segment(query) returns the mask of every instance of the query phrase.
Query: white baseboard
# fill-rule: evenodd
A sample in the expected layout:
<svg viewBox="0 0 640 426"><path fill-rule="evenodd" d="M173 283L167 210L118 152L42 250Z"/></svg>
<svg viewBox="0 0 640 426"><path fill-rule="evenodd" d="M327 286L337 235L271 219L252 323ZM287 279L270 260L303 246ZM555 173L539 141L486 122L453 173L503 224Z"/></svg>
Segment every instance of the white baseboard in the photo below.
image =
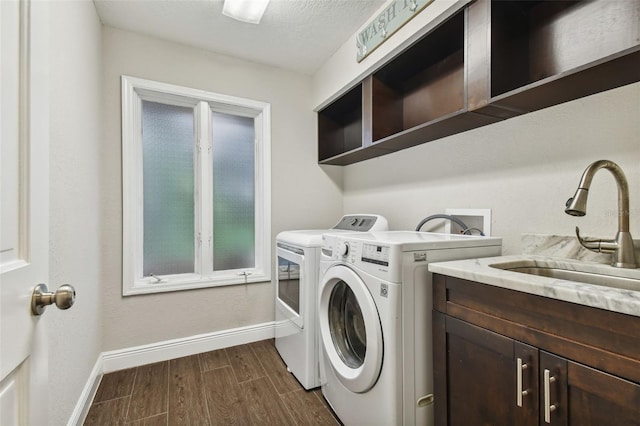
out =
<svg viewBox="0 0 640 426"><path fill-rule="evenodd" d="M102 352L99 356L72 415L68 423L69 426L78 426L83 424L103 375L107 373L148 364L220 349L267 339L274 338L275 334L275 321L243 327L198 335L112 351Z"/></svg>
<svg viewBox="0 0 640 426"><path fill-rule="evenodd" d="M85 420L92 402L94 398L103 375L103 362L102 353L98 357L77 403L68 422L68 426L78 426L83 424Z"/></svg>
<svg viewBox="0 0 640 426"><path fill-rule="evenodd" d="M274 322L269 322L244 327L197 335L139 346L101 353L103 364L103 374L115 371L200 353L271 338L274 338Z"/></svg>

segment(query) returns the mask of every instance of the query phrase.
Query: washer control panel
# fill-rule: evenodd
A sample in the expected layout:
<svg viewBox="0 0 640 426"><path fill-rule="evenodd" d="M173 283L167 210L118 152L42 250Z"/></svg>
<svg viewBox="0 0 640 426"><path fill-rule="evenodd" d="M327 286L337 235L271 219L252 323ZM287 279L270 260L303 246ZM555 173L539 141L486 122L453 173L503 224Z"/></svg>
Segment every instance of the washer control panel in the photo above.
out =
<svg viewBox="0 0 640 426"><path fill-rule="evenodd" d="M332 234L328 233L323 235L323 241L321 261L341 262L352 266L377 277L377 278L396 282L401 279L402 269L401 253L396 245L365 241L361 241L343 234Z"/></svg>
<svg viewBox="0 0 640 426"><path fill-rule="evenodd" d="M348 241L334 234L324 234L323 238L322 255L335 260L341 260L353 263L359 258L357 254L359 250L359 243L354 241Z"/></svg>
<svg viewBox="0 0 640 426"><path fill-rule="evenodd" d="M381 245L369 244L365 243L362 248L361 261L368 263L385 266L389 266L389 254L390 250L388 246Z"/></svg>

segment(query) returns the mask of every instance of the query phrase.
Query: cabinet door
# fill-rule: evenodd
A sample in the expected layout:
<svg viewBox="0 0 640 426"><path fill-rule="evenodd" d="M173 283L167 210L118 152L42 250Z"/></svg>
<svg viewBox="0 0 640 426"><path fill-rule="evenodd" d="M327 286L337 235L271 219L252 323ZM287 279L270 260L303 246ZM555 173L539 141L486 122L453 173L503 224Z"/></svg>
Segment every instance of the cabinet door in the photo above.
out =
<svg viewBox="0 0 640 426"><path fill-rule="evenodd" d="M640 425L640 385L630 382L594 369L568 361L568 396L570 425L579 425L583 426L608 424L615 425Z"/></svg>
<svg viewBox="0 0 640 426"><path fill-rule="evenodd" d="M540 425L594 426L609 425L640 426L640 385L545 352L540 350Z"/></svg>
<svg viewBox="0 0 640 426"><path fill-rule="evenodd" d="M543 351L540 351L539 357L540 409L540 425L566 426L568 424L567 383L567 359Z"/></svg>
<svg viewBox="0 0 640 426"><path fill-rule="evenodd" d="M538 353L536 349L511 339L447 316L443 316L435 321L444 325L444 329L436 330L434 337L434 347L445 359L446 369L435 369L435 396L436 412L435 424L442 425L524 425L537 425L538 400L537 377ZM525 392L520 403L517 396L519 392ZM518 370L520 366L522 380L518 380ZM436 353L436 363L439 357Z"/></svg>

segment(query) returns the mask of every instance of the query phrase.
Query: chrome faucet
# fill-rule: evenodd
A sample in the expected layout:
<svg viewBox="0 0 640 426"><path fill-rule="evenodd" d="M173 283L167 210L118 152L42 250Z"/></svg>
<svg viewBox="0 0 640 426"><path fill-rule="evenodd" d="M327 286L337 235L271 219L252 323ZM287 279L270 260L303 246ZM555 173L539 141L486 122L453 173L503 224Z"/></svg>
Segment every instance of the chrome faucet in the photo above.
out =
<svg viewBox="0 0 640 426"><path fill-rule="evenodd" d="M593 177L597 171L603 168L609 170L614 176L618 191L618 231L614 240L584 239L580 236L579 229L576 225L576 235L581 245L592 251L613 254L612 266L623 268L636 268L635 251L632 237L629 231L629 190L626 178L622 170L616 163L606 160L599 160L589 165L584 172L575 195L567 200L565 213L574 216L585 216L588 193Z"/></svg>

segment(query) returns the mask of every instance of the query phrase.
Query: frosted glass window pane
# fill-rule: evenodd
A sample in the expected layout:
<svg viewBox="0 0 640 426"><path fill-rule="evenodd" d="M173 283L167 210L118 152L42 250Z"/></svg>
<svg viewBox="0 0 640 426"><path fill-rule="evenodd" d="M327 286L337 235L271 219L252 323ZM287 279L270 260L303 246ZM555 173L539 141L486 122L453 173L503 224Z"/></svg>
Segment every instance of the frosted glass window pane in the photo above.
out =
<svg viewBox="0 0 640 426"><path fill-rule="evenodd" d="M255 267L255 254L254 250L255 238L255 194L254 171L255 167L254 150L254 119L219 113L212 113L213 193L213 217L214 231L213 258L215 271Z"/></svg>
<svg viewBox="0 0 640 426"><path fill-rule="evenodd" d="M144 220L144 241L143 276L188 273L194 273L194 120L192 108L175 106L143 101L142 116Z"/></svg>

